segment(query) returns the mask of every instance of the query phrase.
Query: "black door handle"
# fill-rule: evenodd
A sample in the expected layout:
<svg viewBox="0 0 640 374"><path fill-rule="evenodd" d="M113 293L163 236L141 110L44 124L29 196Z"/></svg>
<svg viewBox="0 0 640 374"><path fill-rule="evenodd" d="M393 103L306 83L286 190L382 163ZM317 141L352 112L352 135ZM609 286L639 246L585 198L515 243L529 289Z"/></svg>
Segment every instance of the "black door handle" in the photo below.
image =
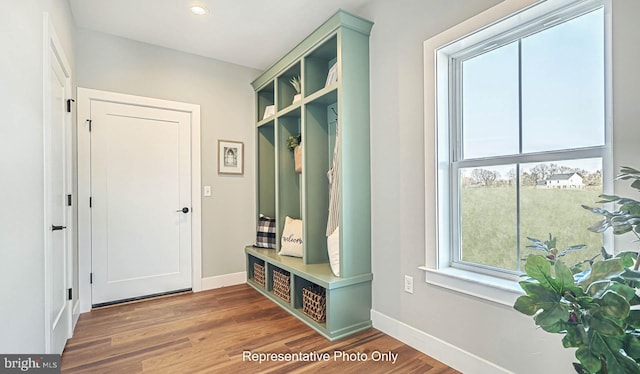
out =
<svg viewBox="0 0 640 374"><path fill-rule="evenodd" d="M187 207L183 207L182 209L178 210L177 211L177 212L181 212L186 214L187 213L189 212L189 208Z"/></svg>
<svg viewBox="0 0 640 374"><path fill-rule="evenodd" d="M56 231L66 229L66 226L60 226L52 225L52 231Z"/></svg>

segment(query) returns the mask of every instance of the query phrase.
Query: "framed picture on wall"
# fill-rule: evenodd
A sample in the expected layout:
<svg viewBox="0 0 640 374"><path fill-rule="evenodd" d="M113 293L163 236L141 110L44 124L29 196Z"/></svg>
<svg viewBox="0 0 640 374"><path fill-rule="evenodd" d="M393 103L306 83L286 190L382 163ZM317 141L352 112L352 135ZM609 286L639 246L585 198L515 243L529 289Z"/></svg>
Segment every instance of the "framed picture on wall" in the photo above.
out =
<svg viewBox="0 0 640 374"><path fill-rule="evenodd" d="M242 175L244 171L244 146L243 142L223 140L218 140L218 174L231 174Z"/></svg>

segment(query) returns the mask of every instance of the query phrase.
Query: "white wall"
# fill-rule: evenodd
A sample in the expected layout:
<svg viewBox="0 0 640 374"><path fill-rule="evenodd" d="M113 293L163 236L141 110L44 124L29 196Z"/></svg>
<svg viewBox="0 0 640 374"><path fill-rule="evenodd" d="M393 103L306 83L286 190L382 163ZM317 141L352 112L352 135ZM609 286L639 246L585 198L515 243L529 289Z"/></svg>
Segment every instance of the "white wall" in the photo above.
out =
<svg viewBox="0 0 640 374"><path fill-rule="evenodd" d="M640 2L636 0L611 0L613 4L613 79L613 144L614 174L617 174L622 166L629 166L640 170L640 98L637 93L640 86L640 73L637 62L640 61L640 48L636 48L640 43L640 28L637 22L637 17L640 13ZM616 193L621 195L632 196L635 190L631 189L628 181L616 181ZM621 244L625 244L627 250L638 246L629 245L635 238L627 237Z"/></svg>
<svg viewBox="0 0 640 374"><path fill-rule="evenodd" d="M203 278L245 271L243 247L255 240L254 157L254 140L253 91L249 83L259 74L258 70L243 67L84 29L78 29L76 36L77 86L82 87L197 104L201 106L202 185L212 185L213 197L202 197L202 270ZM223 176L217 174L217 139L242 141L245 145L245 168L243 176Z"/></svg>
<svg viewBox="0 0 640 374"><path fill-rule="evenodd" d="M441 1L406 0L400 3L382 0L376 0L360 11L360 15L375 22L371 37L371 116L372 228L373 311L419 330L417 340L426 337L438 339L509 371L524 373L572 372L573 351L562 348L560 335L552 335L536 329L532 319L508 307L426 284L423 272L416 268L425 263L424 215L425 195L424 152L433 152L431 144L424 144L423 75L422 43L429 38L499 2L495 0L463 0ZM640 58L640 29L637 25L640 3L636 0L615 0L613 9L614 105L614 161L616 171L621 164L639 167L637 147L640 139L640 128L637 124L640 113L637 92L640 81L637 63ZM403 293L403 278L405 274L415 277L414 294ZM481 372L486 369L477 368L466 372ZM429 197L426 204L435 204Z"/></svg>
<svg viewBox="0 0 640 374"><path fill-rule="evenodd" d="M0 123L0 169L2 173L0 186L0 265L0 353L44 353L44 224L43 211L44 207L43 120L43 11L48 12L72 67L74 66L72 40L73 24L67 0L11 0L3 4L3 9L0 13L0 45L2 49L0 56L0 112L2 116Z"/></svg>

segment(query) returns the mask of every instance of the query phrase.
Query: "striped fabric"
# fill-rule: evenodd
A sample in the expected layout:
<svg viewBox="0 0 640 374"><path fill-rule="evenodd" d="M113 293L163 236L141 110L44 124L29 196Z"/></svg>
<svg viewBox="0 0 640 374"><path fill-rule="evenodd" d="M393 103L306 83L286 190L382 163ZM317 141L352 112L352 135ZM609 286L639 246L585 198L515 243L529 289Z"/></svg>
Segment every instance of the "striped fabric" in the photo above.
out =
<svg viewBox="0 0 640 374"><path fill-rule="evenodd" d="M339 217L340 194L340 179L339 162L340 156L339 145L340 141L339 132L339 124L336 122L336 135L333 156L333 161L331 169L327 173L329 181L329 211L326 234L327 238L331 235L339 225L340 215Z"/></svg>

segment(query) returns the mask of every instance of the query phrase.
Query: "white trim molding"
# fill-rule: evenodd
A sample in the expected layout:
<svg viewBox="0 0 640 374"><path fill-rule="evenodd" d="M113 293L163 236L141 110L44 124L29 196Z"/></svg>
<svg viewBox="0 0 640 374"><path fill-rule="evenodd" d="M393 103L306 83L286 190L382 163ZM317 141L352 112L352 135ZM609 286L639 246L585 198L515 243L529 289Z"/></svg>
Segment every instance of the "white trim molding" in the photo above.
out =
<svg viewBox="0 0 640 374"><path fill-rule="evenodd" d="M199 105L97 90L78 87L77 92L77 131L78 173L78 202L88 202L90 197L90 141L87 120L91 118L90 107L90 102L94 100L118 103L132 103L138 105L187 112L191 114L191 169L192 229L191 233L192 249L192 292L198 292L202 290L202 258L201 221L202 217L201 184L201 117ZM91 310L91 287L89 282L91 270L91 213L88 203L80 203L78 207L78 266L80 309L81 314Z"/></svg>
<svg viewBox="0 0 640 374"><path fill-rule="evenodd" d="M202 279L202 291L210 290L218 288L226 287L246 283L247 279L247 275L245 271L241 272L233 273L223 275L208 277Z"/></svg>
<svg viewBox="0 0 640 374"><path fill-rule="evenodd" d="M72 99L72 70L48 12L43 12L43 128L43 160L44 170L43 175L44 187L43 192L44 268L44 321L45 353L57 353L51 328L53 323L53 309L51 273L53 268L53 239L51 227L53 213L50 208L54 199L52 188L55 171L50 168L54 150L52 130L55 103L51 98L51 88L52 68L55 60L59 64L64 75L65 87L63 100ZM74 238L72 234L74 226L74 216L70 207L65 206L63 223L67 229L64 233L64 261L62 269L64 278L64 288L72 288L73 282L72 250L74 243ZM62 177L64 181L64 195L72 194L72 137L71 133L72 113L66 112L63 119L62 147L64 175ZM67 329L67 339L73 335L72 316L72 301L67 300L64 314L59 317L66 319Z"/></svg>
<svg viewBox="0 0 640 374"><path fill-rule="evenodd" d="M606 133L604 145L555 151L522 153L489 158L465 159L460 152L455 152L458 146L460 125L455 121L461 114L454 104L460 99L457 87L456 60L466 56L474 56L483 51L513 40L550 24L549 17L556 18L560 15L569 18L601 7L604 2L605 16L605 47L610 45L609 37L608 0L506 0L424 41L424 67L425 205L425 264L418 268L425 271L425 281L430 284L501 304L511 306L522 292L518 282L520 278L518 273L464 263L460 255L460 220L454 213L459 211L458 169L463 168L531 162L547 162L559 159L568 160L601 157L603 161L603 171L609 170L611 165L610 95L605 94ZM605 55L606 78L608 92L610 56L608 51ZM604 191L611 191L610 185L604 184ZM605 237L605 244L610 240Z"/></svg>
<svg viewBox="0 0 640 374"><path fill-rule="evenodd" d="M512 372L482 358L461 349L449 343L406 324L379 312L372 310L371 315L373 327L392 337L449 366L461 372L466 373L504 374Z"/></svg>
<svg viewBox="0 0 640 374"><path fill-rule="evenodd" d="M73 311L72 316L72 331L76 329L75 328L79 319L80 315L80 302L81 301L77 300L76 301L74 304L72 311Z"/></svg>

